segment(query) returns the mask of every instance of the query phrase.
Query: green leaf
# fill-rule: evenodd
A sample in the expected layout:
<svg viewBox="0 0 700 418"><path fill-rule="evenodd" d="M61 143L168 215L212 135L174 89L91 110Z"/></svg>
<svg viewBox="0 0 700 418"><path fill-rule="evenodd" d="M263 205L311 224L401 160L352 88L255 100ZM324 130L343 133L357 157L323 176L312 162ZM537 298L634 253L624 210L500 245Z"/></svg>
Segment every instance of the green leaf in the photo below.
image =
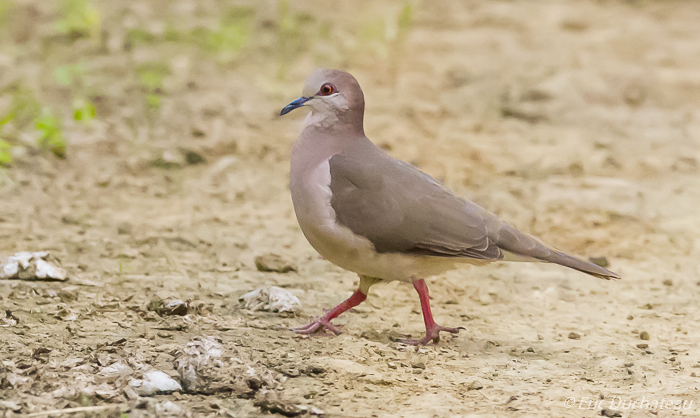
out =
<svg viewBox="0 0 700 418"><path fill-rule="evenodd" d="M38 140L38 144L41 149L51 151L57 158L66 159L66 143L62 133L60 120L52 115L48 108L44 108L40 117L35 122L35 129L41 134Z"/></svg>
<svg viewBox="0 0 700 418"><path fill-rule="evenodd" d="M89 37L96 40L100 39L102 28L100 10L89 0L63 0L61 7L62 16L63 18L56 23L57 30L72 36L79 37Z"/></svg>
<svg viewBox="0 0 700 418"><path fill-rule="evenodd" d="M11 153L12 145L0 138L0 166L10 166L12 159Z"/></svg>
<svg viewBox="0 0 700 418"><path fill-rule="evenodd" d="M413 10L412 5L408 2L401 12L398 17L398 25L400 32L404 32L410 29L413 17Z"/></svg>
<svg viewBox="0 0 700 418"><path fill-rule="evenodd" d="M170 69L166 64L160 63L144 63L137 68L140 83L148 90L153 91L162 87L164 78L170 74Z"/></svg>
<svg viewBox="0 0 700 418"><path fill-rule="evenodd" d="M88 122L96 118L96 113L94 105L90 102L86 100L79 100L74 101L73 108L73 117L75 121Z"/></svg>
<svg viewBox="0 0 700 418"><path fill-rule="evenodd" d="M156 108L160 107L160 104L161 98L159 95L155 94L147 94L146 96L146 100L149 107Z"/></svg>
<svg viewBox="0 0 700 418"><path fill-rule="evenodd" d="M0 0L0 28L5 25L7 24L8 18L10 14L10 11L12 7L12 3L8 0Z"/></svg>
<svg viewBox="0 0 700 418"><path fill-rule="evenodd" d="M41 106L34 96L33 92L28 88L20 84L12 88L11 92L12 96L12 105L10 111L7 115L0 116L0 126L12 121L18 129L22 129L30 125L37 118L41 111Z"/></svg>

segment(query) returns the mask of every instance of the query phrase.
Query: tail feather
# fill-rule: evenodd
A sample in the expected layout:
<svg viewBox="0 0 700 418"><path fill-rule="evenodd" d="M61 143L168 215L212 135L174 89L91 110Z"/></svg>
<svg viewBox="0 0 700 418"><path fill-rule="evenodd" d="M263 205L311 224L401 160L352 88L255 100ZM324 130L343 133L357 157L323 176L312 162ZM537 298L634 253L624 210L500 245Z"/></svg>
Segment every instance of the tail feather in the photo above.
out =
<svg viewBox="0 0 700 418"><path fill-rule="evenodd" d="M566 254L556 250L552 250L550 256L542 259L544 261L554 263L574 269L605 280L618 279L622 279L619 275L611 271L592 263Z"/></svg>
<svg viewBox="0 0 700 418"><path fill-rule="evenodd" d="M566 254L543 243L535 237L517 230L505 222L499 221L501 223L491 228L495 233L492 237L498 247L506 252L505 260L522 261L541 261L553 263L568 267L605 280L617 279L621 278L618 274L592 263Z"/></svg>

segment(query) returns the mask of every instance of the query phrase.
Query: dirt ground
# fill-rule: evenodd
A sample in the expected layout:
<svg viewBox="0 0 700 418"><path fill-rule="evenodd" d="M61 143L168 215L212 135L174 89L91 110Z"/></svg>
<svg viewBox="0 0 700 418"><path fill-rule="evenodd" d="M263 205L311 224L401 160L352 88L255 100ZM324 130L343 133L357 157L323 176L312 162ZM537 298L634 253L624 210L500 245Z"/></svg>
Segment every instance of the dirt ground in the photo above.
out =
<svg viewBox="0 0 700 418"><path fill-rule="evenodd" d="M0 3L0 118L15 108L22 93L57 115L66 144L65 161L35 147L43 128L16 118L0 128L0 136L13 146L11 167L0 168L0 254L47 250L59 258L71 277L67 282L0 281L0 307L7 317L0 320L0 415L66 416L50 410L72 408L75 416L261 416L276 412L344 417L609 416L636 417L700 416L700 53L700 3L693 1L514 1L373 2L271 1L228 4L212 1L63 2L4 1ZM413 163L451 188L554 246L585 257L605 257L623 280L609 283L557 266L508 262L463 269L428 280L437 322L467 329L417 351L396 341L402 336L420 336L424 331L417 295L410 285L394 283L373 287L366 303L335 320L345 331L337 337L300 336L281 328L303 324L350 296L359 278L322 260L306 242L296 222L287 186L290 153L304 110L278 119L279 109L299 95L306 76L318 66L345 68L358 78L367 98L366 133L395 156ZM223 353L218 386L140 397L127 383L150 370L160 370L181 382L177 368L193 341L218 343ZM242 309L237 297L271 284L292 291L304 306L297 317ZM297 268L284 274L257 270L255 256L276 253ZM168 315L160 301L186 300L187 316ZM84 122L75 113L86 101L94 105L95 118ZM70 6L88 10L72 24Z"/></svg>

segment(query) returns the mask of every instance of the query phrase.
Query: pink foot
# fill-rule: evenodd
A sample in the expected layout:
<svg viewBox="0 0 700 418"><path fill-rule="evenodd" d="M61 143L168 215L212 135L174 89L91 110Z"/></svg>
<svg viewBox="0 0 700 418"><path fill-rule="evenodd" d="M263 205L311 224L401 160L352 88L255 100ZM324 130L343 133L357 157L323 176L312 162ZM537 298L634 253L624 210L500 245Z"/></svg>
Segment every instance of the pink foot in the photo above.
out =
<svg viewBox="0 0 700 418"><path fill-rule="evenodd" d="M296 328L289 328L294 332L302 334L311 334L322 331L328 330L337 335L341 333L340 329L332 324L330 321L346 311L356 306L365 300L367 296L358 289L351 297L337 306L322 317L315 320L304 326Z"/></svg>
<svg viewBox="0 0 700 418"><path fill-rule="evenodd" d="M408 339L403 340L402 343L410 345L425 345L431 342L436 344L440 341L439 332L442 331L448 332L456 335L460 330L466 329L464 327L452 328L436 325L431 329L426 331L426 336L418 340Z"/></svg>
<svg viewBox="0 0 700 418"><path fill-rule="evenodd" d="M319 318L304 326L289 329L297 333L302 334L312 334L318 332L323 332L327 330L337 335L341 333L340 329L323 318Z"/></svg>
<svg viewBox="0 0 700 418"><path fill-rule="evenodd" d="M433 343L439 343L439 332L443 331L456 334L464 327L453 328L443 327L436 324L433 318L430 305L428 288L423 279L413 282L414 287L418 293L420 299L422 311L426 328L426 335L423 339L415 340L410 339L402 341L406 344L415 345L423 345L427 344L432 340Z"/></svg>

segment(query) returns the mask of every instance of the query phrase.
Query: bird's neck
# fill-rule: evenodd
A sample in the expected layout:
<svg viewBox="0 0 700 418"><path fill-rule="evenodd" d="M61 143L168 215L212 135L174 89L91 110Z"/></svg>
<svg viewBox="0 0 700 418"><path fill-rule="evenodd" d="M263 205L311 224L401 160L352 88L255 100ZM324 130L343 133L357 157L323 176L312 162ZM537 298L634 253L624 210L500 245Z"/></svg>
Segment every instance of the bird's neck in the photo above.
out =
<svg viewBox="0 0 700 418"><path fill-rule="evenodd" d="M306 116L303 125L303 131L312 131L317 132L322 135L327 135L340 136L347 135L364 136L363 121L363 112L347 110L342 112L326 111L313 111Z"/></svg>
<svg viewBox="0 0 700 418"><path fill-rule="evenodd" d="M357 130L339 130L337 126L332 127L328 127L318 124L306 124L298 139L294 144L291 157L291 164L292 178L300 179L305 177L313 170L321 164L327 161L335 155L342 152L349 146L358 141L369 141L365 136L361 129Z"/></svg>

